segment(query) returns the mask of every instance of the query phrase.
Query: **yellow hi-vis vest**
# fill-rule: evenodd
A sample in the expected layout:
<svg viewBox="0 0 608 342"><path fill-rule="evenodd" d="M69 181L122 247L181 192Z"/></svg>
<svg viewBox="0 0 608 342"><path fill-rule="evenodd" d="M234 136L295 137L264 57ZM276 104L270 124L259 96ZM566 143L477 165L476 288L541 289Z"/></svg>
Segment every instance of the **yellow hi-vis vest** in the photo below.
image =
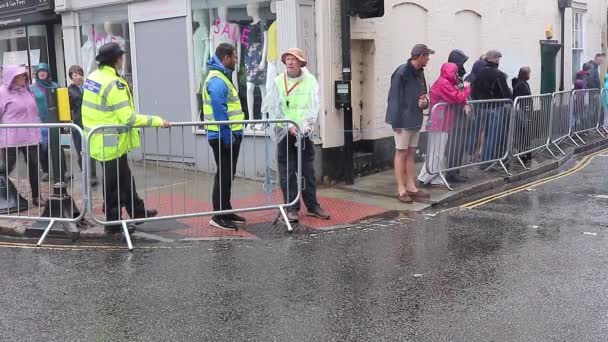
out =
<svg viewBox="0 0 608 342"><path fill-rule="evenodd" d="M234 86L231 81L227 78L225 74L217 70L211 70L206 78L203 89L203 112L205 121L211 122L216 121L211 104L211 98L208 92L207 86L211 79L216 77L222 80L228 88L227 109L227 113L229 121L241 121L245 120L245 115L243 111L237 89ZM243 130L243 124L232 124L229 128L233 131L239 131ZM220 130L218 125L209 125L206 130L217 132Z"/></svg>
<svg viewBox="0 0 608 342"><path fill-rule="evenodd" d="M84 130L87 135L96 127L103 125L126 125L120 129L105 129L97 132L91 137L89 149L91 158L100 161L110 161L120 157L140 146L139 130L135 127L160 127L164 123L161 117L136 114L134 107L132 94L125 79L118 75L114 68L107 66L103 66L89 75L84 84L83 90L82 117Z"/></svg>
<svg viewBox="0 0 608 342"><path fill-rule="evenodd" d="M314 95L316 84L316 80L312 74L308 73L303 73L299 84L287 96L287 92L285 84L285 78L286 74L281 74L275 78L275 84L278 90L280 103L280 110L285 115L285 119L291 120L295 122L301 127L304 123L310 113L312 106L311 100ZM287 88L291 88L295 83L288 83ZM284 126L281 124L276 124L279 126Z"/></svg>

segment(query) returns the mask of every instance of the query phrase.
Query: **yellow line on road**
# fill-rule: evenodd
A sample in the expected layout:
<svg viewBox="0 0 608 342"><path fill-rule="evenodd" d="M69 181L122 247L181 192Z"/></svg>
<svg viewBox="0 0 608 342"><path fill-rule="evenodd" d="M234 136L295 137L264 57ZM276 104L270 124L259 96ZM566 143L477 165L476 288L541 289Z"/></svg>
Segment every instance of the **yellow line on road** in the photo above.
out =
<svg viewBox="0 0 608 342"><path fill-rule="evenodd" d="M571 175L580 171L587 167L595 157L608 151L608 149L605 149L587 156L581 160L571 169L563 173L547 177L521 186L496 194L484 198L462 205L460 208L473 209L483 205L508 196L530 189L534 187L548 183Z"/></svg>

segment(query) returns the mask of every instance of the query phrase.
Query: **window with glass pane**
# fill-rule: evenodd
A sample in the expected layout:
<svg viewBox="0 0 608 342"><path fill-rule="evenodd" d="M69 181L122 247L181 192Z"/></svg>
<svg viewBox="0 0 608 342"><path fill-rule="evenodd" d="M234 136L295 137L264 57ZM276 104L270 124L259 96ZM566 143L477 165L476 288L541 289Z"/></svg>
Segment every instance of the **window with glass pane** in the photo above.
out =
<svg viewBox="0 0 608 342"><path fill-rule="evenodd" d="M192 0L193 18L194 59L197 90L197 97L199 101L199 112L204 119L202 94L204 90L204 83L210 67L208 62L215 54L216 49L222 42L236 46L239 62L232 75L232 82L238 90L242 105L248 119L261 119L266 117L261 111L263 97L266 93L267 83L276 77L279 63L276 12L276 1L228 0Z"/></svg>
<svg viewBox="0 0 608 342"><path fill-rule="evenodd" d="M584 12L574 10L573 15L573 23L572 46L572 58L573 78L573 82L576 78L576 73L582 69L583 62L584 48Z"/></svg>
<svg viewBox="0 0 608 342"><path fill-rule="evenodd" d="M124 6L97 9L96 10L82 12L80 16L80 20L82 24L80 28L81 36L81 47L80 51L81 63L86 76L97 69L96 57L100 47L107 43L114 42L120 45L123 50L127 52L122 67L121 73L130 83L132 80L132 74L130 54L130 40L127 10L128 9Z"/></svg>

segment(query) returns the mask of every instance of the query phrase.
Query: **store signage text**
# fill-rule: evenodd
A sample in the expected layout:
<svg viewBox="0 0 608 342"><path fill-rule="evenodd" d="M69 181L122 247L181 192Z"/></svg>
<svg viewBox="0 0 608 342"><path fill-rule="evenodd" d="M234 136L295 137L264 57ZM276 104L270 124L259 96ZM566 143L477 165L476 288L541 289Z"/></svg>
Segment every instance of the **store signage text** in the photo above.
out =
<svg viewBox="0 0 608 342"><path fill-rule="evenodd" d="M221 35L225 36L229 38L237 44L239 41L239 24L234 24L227 22L222 22L220 18L216 18L214 26L214 30L213 32L217 35ZM249 34L251 30L248 28L244 28L241 34L240 38L240 43L245 46L249 48Z"/></svg>
<svg viewBox="0 0 608 342"><path fill-rule="evenodd" d="M19 12L25 12L34 10L34 11L41 7L48 6L49 4L49 0L0 0L0 13Z"/></svg>

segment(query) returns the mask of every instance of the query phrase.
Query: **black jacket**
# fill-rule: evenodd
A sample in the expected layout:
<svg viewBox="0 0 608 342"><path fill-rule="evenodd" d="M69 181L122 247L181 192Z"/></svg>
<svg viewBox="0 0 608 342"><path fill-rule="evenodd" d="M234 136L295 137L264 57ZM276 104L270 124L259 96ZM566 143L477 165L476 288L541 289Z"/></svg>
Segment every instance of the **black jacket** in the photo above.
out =
<svg viewBox="0 0 608 342"><path fill-rule="evenodd" d="M479 100L512 99L512 93L507 83L507 75L498 69L498 64L488 61L486 66L478 75L473 88L473 99Z"/></svg>
<svg viewBox="0 0 608 342"><path fill-rule="evenodd" d="M417 130L421 128L423 119L423 111L419 106L419 102L420 96L428 93L423 69L417 70L413 67L410 60L405 64L399 66L393 74L391 80L391 85L388 97L388 104L386 118L386 123L391 125L393 129L408 129Z"/></svg>
<svg viewBox="0 0 608 342"><path fill-rule="evenodd" d="M77 125L82 128L83 125L82 122L81 108L82 104L82 91L80 87L73 84L68 87L69 95L70 105L72 117L72 121Z"/></svg>
<svg viewBox="0 0 608 342"><path fill-rule="evenodd" d="M530 87L527 81L515 78L512 80L513 92L513 99L523 96L528 96L532 95Z"/></svg>
<svg viewBox="0 0 608 342"><path fill-rule="evenodd" d="M466 74L466 69L464 65L468 61L469 57L462 51L457 49L451 52L448 58L448 63L453 63L457 65L458 65L458 76L462 79Z"/></svg>

